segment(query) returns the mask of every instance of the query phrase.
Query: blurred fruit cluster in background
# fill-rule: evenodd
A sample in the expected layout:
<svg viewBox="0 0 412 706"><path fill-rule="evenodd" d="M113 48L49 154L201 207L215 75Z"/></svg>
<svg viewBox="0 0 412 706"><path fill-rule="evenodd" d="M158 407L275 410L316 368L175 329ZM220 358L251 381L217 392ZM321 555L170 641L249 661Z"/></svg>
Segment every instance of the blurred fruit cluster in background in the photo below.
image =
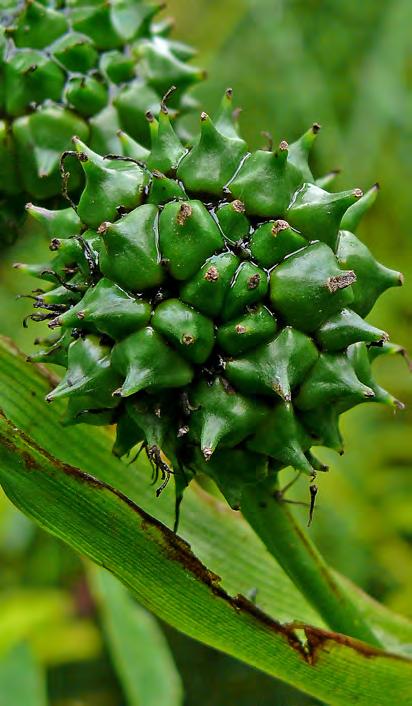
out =
<svg viewBox="0 0 412 706"><path fill-rule="evenodd" d="M292 141L316 120L323 126L315 150L314 174L319 175L339 167L336 189L359 187L365 190L378 180L381 190L376 204L363 221L360 236L379 260L405 274L405 287L386 293L368 320L388 331L392 341L412 349L412 246L410 186L412 182L412 10L410 0L355 1L294 0L169 0L167 12L176 18L176 36L198 48L197 64L206 67L210 78L193 92L206 111L213 113L226 86L233 87L236 104L246 109L241 131L253 148L266 143L261 131L270 131L276 143L283 138ZM24 697L8 697L11 664L30 663L31 655L46 668L51 706L115 706L141 703L124 688L123 667L117 658L109 618L99 606L99 597L115 586L88 586L83 564L70 549L35 527L0 494L0 706L25 705ZM412 485L411 478L412 462L412 382L404 360L380 360L380 382L407 406L394 416L389 409L362 404L343 419L347 447L344 456L322 451L322 460L330 466L330 472L319 480L318 506L310 532L330 563L383 603L411 617L412 595ZM255 706L318 703L164 627L186 694L184 704ZM30 292L36 282L10 268L14 261L39 262L47 246L32 232L3 252L0 267L0 331L14 339L28 354L39 328L22 328L22 319L30 310L30 302L15 295ZM134 618L148 649L162 656L164 669L171 669L168 650L148 617L137 612ZM295 484L294 498L306 502L307 484ZM189 131L196 116L185 119ZM20 645L24 640L29 647L30 654ZM25 686L10 679L16 689ZM143 705L152 706L148 696Z"/></svg>

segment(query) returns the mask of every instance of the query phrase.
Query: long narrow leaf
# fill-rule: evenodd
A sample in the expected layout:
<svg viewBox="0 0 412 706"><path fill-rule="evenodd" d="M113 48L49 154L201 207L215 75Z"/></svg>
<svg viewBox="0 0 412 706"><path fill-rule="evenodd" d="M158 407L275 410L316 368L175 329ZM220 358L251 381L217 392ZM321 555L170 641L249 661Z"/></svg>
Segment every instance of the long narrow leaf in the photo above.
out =
<svg viewBox="0 0 412 706"><path fill-rule="evenodd" d="M2 417L0 421L0 480L7 494L14 503L43 527L112 572L134 591L143 605L167 622L192 637L234 656L331 704L355 703L362 705L391 706L395 703L407 704L411 697L412 663L405 659L376 650L354 640L310 626L300 625L306 640L300 640L293 626L282 625L257 609L243 597L230 597L221 586L218 577L212 574L195 556L188 545L119 491L74 467L56 460Z"/></svg>
<svg viewBox="0 0 412 706"><path fill-rule="evenodd" d="M35 662L29 647L23 643L10 650L0 661L0 706L47 706L45 678L43 673Z"/></svg>
<svg viewBox="0 0 412 706"><path fill-rule="evenodd" d="M73 464L124 492L149 514L153 515L170 528L173 524L173 488L167 488L159 499L149 481L150 473L141 455L138 463L128 466L111 455L112 438L103 428L77 426L64 428L58 423L64 406L57 403L49 406L43 401L52 384L45 369L27 364L12 344L4 340L0 346L0 407L15 425L30 435L33 440L61 461ZM247 595L253 590L258 607L282 622L299 621L322 627L322 622L239 515L193 486L185 494L180 529L181 534L191 545L197 556L215 573L221 577L223 588L230 594L240 593ZM392 651L409 654L412 641L412 623L393 613L371 599L345 579L340 578L347 589L356 593L357 603L381 640Z"/></svg>
<svg viewBox="0 0 412 706"><path fill-rule="evenodd" d="M135 602L122 584L106 571L96 569L90 571L91 581L100 609L111 655L127 698L128 706L181 706L183 697L181 682L168 646L159 626L150 614Z"/></svg>

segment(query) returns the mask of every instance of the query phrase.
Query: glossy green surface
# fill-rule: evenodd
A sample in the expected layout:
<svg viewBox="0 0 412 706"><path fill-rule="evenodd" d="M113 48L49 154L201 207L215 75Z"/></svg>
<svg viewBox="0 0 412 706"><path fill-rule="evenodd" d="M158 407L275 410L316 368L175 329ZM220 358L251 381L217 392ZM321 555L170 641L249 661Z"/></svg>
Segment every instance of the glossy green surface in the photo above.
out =
<svg viewBox="0 0 412 706"><path fill-rule="evenodd" d="M159 114L163 95L174 85L179 89L171 99L174 114L187 112L186 90L205 76L201 70L188 64L194 50L168 38L169 25L154 22L160 6L133 0L108 5L104 0L88 3L77 0L68 0L57 4L52 0L34 0L27 3L16 2L9 10L2 8L0 67L0 102L4 101L3 132L0 136L0 196L25 192L26 197L45 200L60 194L61 186L59 163L61 153L71 148L71 136L77 135L102 154L122 153L122 142L116 132L124 128L142 147L148 144L150 132L145 117L147 110ZM69 185L72 190L78 188L79 182L72 178ZM15 165L10 178L10 162Z"/></svg>
<svg viewBox="0 0 412 706"><path fill-rule="evenodd" d="M75 138L77 160L86 178L74 218L67 209L55 214L30 206L29 211L52 237L51 248L55 255L51 265L39 267L37 273L58 285L35 296L35 320L45 318L53 330L61 327L63 337L54 336L36 359L64 361L68 350L68 371L54 394L70 396L68 419L100 424L109 421L119 424L116 453L128 452L141 438L163 474L171 470L158 454L163 451L174 467L177 499L196 471L207 472L208 462L219 449L248 449L260 455L270 474L290 465L312 476L322 465L309 451L314 440L341 447L337 418L343 410L369 400L394 400L373 382L367 348L355 349L359 341L381 346L388 334L363 321L359 312L361 299L375 297L390 284L399 284L400 274L384 270L352 233L341 231L334 251L340 219L350 207L349 219L353 224L373 201L375 190L362 197L358 189L332 194L305 179L312 178L307 158L318 128L311 127L290 149L284 141L276 151L262 150L246 155L246 145L238 136L231 91L226 92L216 121L201 113L199 139L188 152L179 140L164 104L158 122L150 113L151 147L146 166L129 159L102 158ZM236 495L250 476L242 463L237 474ZM234 502L228 482L221 481L230 500ZM88 229L79 237L79 217ZM69 331L77 340L70 344ZM363 281L369 290L363 296ZM216 479L216 463L211 476Z"/></svg>
<svg viewBox="0 0 412 706"><path fill-rule="evenodd" d="M317 185L337 191L357 186L367 189L377 178L382 186L375 206L365 217L356 232L382 263L405 272L405 288L383 295L367 320L410 348L410 258L409 189L411 178L408 56L410 52L410 4L405 0L334 4L294 2L280 8L266 0L213 3L203 0L190 5L182 0L170 0L167 12L176 17L176 34L201 48L197 64L210 66L209 79L197 92L206 111L212 111L226 85L234 85L237 102L243 107L242 129L251 146L262 146L259 127L272 131L275 141L287 136L293 139L316 119L323 125L311 170L318 176L337 166L343 169L332 186L316 178ZM410 501L410 460L411 384L400 356L381 356L373 368L380 382L408 404L406 412L397 414L376 404L363 405L343 416L341 421L346 453L340 458L334 451L320 450L321 457L330 467L330 473L318 476L318 505L311 528L307 530L329 561L384 603L404 612L410 611ZM222 706L235 700L238 706L307 703L307 698L221 655L181 638L174 652L184 679L188 706L204 701L206 706ZM31 525L5 501L0 502L0 536L3 568L1 582L43 580L44 573L56 575L63 558L73 555L55 540L31 527L37 546L16 544ZM8 267L13 260L46 261L40 240L32 237L7 254L1 268L2 330L16 338L27 353L40 325L21 328L21 320L29 311L30 301L13 299L18 292L28 292L37 285L27 275L19 276ZM105 685L93 681L96 670L81 661L65 681L65 698L75 698L73 688L99 706L117 706L121 697L102 692ZM269 557L253 552L257 578L248 576L242 531L237 554L232 530L223 534L225 551L211 551L212 558L237 562L245 592L263 578ZM188 491L181 516L206 527L205 509L191 516ZM303 478L291 488L289 498L307 501L307 479ZM279 580L270 586L276 611L283 597ZM299 613L297 594L289 590L290 620ZM124 470L129 478L146 476L126 460ZM307 508L289 507L306 523ZM161 517L160 502L153 500L153 514ZM191 534L184 523L181 534L192 543ZM71 428L87 437L96 430ZM204 693L205 673L214 676ZM47 412L59 416L59 409L53 404ZM85 441L87 462L92 444ZM257 605L265 604L260 587ZM68 443L69 461L75 442ZM293 471L282 474L285 484ZM368 349L373 358L380 348ZM14 547L10 568L9 547ZM53 695L57 683L52 674ZM15 389L22 391L18 377ZM43 336L48 322L41 325ZM83 464L81 454L75 465Z"/></svg>

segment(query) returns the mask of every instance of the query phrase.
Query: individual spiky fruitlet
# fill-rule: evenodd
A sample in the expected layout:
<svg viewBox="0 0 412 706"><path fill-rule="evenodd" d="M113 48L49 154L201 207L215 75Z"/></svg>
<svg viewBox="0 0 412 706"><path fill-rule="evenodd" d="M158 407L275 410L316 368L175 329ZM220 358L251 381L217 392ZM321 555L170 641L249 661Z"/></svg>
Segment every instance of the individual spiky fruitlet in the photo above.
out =
<svg viewBox="0 0 412 706"><path fill-rule="evenodd" d="M202 112L199 137L190 151L183 149L164 106L158 122L149 115L152 143L146 165L129 158L101 158L76 137L73 144L85 176L85 187L76 206L53 212L29 205L29 213L45 225L55 257L49 265L17 265L51 283L42 291L36 290L34 320L48 320L53 335L31 359L63 365L67 371L47 400L68 397L66 423L117 424L114 452L121 457L141 443L157 469L167 476L174 472L178 499L194 473L210 474L234 509L240 506L243 488L290 466L312 478L322 467L310 450L319 443L342 451L338 422L340 413L360 403L374 400L397 408L402 405L373 381L371 363L376 354L396 351L386 333L363 320L385 289L402 284L402 275L381 265L352 232L377 193L376 185L364 195L358 188L331 194L314 181L308 163L309 151L320 126L314 125L296 142L250 153L237 131L229 90L215 121Z"/></svg>
<svg viewBox="0 0 412 706"><path fill-rule="evenodd" d="M71 137L76 134L93 149L103 154L113 153L120 154L131 149L142 159L147 157L150 131L145 116L147 109L157 116L162 96L173 83L178 89L170 99L169 103L174 113L182 113L191 105L186 89L202 77L203 72L187 63L194 53L190 47L169 38L171 23L154 21L163 4L136 0L27 0L8 4L0 13L2 21L0 36L0 196L17 197L22 192L34 199L47 199L61 193L59 166L61 154L70 148ZM73 173L70 186L75 188L78 181Z"/></svg>

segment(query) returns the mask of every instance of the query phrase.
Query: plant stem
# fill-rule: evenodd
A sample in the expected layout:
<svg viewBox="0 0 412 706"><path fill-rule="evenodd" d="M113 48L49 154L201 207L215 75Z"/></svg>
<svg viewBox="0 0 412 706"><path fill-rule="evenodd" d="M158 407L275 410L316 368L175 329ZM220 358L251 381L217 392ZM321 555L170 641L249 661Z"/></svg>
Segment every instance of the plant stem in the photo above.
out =
<svg viewBox="0 0 412 706"><path fill-rule="evenodd" d="M307 600L317 611L331 629L366 642L377 647L381 645L355 605L336 582L329 568L313 543L295 520L289 508L279 495L273 492L273 487L269 490L265 483L254 486L248 486L242 497L242 511L244 516L265 545Z"/></svg>

